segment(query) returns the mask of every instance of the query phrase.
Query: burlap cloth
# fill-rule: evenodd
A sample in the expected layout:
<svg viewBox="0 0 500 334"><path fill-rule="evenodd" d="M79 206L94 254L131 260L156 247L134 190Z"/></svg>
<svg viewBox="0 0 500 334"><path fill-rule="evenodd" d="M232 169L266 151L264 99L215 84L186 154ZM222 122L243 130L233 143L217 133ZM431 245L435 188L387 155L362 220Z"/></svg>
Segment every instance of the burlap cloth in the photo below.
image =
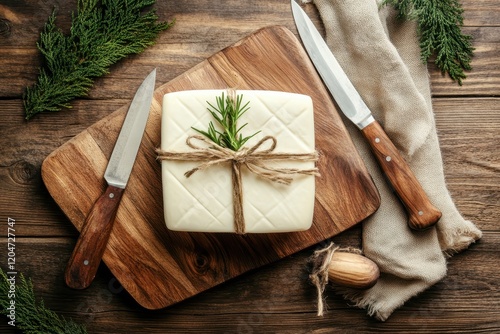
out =
<svg viewBox="0 0 500 334"><path fill-rule="evenodd" d="M436 227L425 231L413 231L408 228L406 213L381 173L365 141L356 127L346 122L349 131L376 184L381 196L381 206L375 214L362 223L362 246L364 254L378 264L382 275L374 287L364 291L346 290L338 291L358 307L367 308L368 314L384 321L407 300L441 280L446 274L447 257L466 248L481 237L481 231L471 222L464 219L458 211L446 187L442 161L433 112L427 66L420 61L420 50L415 22L398 20L394 9L389 6L380 6L377 0L314 0L326 30L326 40L332 51L368 106L402 153L432 202L443 214Z"/></svg>

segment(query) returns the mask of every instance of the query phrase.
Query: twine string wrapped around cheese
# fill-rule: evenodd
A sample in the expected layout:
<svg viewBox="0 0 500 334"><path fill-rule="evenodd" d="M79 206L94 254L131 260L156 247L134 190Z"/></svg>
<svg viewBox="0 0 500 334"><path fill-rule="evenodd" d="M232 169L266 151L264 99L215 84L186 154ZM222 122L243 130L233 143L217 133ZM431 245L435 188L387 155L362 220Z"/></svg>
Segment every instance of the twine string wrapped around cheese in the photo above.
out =
<svg viewBox="0 0 500 334"><path fill-rule="evenodd" d="M232 173L234 222L236 234L245 234L245 221L243 213L243 195L241 175L241 166L244 165L248 170L257 175L274 182L289 185L293 180L293 176L299 174L305 175L320 176L317 167L309 169L274 167L265 162L270 161L318 161L318 156L317 152L307 153L273 153L277 144L276 138L272 136L265 136L253 146L248 148L245 147L237 151L232 150L221 146L200 135L191 135L186 140L186 144L195 151L183 152L173 152L157 150L159 160L196 161L202 161L199 165L187 171L184 175L189 177L198 171L204 170L212 166L231 161ZM201 146L194 141L199 141L210 146ZM261 148L265 143L270 143L269 148Z"/></svg>

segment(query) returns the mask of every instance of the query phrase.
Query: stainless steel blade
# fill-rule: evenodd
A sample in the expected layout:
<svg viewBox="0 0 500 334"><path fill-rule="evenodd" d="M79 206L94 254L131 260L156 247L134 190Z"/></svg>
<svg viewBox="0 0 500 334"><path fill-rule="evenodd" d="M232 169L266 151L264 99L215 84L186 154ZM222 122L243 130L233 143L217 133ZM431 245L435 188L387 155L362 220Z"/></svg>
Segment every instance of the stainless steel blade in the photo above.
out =
<svg viewBox="0 0 500 334"><path fill-rule="evenodd" d="M307 15L295 1L291 0L292 11L298 32L307 51L318 72L343 113L355 124L361 129L374 121L371 112L345 73L325 42L323 38Z"/></svg>
<svg viewBox="0 0 500 334"><path fill-rule="evenodd" d="M105 172L104 177L108 184L123 189L125 188L127 183L139 149L149 114L155 86L156 72L156 68L147 76L138 89L129 108Z"/></svg>

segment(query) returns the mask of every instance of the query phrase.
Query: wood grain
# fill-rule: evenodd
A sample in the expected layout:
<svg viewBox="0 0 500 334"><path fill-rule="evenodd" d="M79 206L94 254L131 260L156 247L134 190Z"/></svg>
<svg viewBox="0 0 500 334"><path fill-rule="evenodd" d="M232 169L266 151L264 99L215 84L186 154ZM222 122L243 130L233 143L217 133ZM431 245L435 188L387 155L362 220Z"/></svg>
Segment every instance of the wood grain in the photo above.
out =
<svg viewBox="0 0 500 334"><path fill-rule="evenodd" d="M67 288L64 283L64 270L79 233L51 198L41 179L40 166L47 155L87 128L129 102L145 74L158 66L158 82L169 82L213 54L260 28L273 24L281 24L296 32L287 0L211 1L188 0L158 1L155 7L162 19L176 19L176 25L158 38L158 43L139 56L131 57L112 67L110 73L97 81L88 98L75 100L70 110L40 115L30 122L24 122L21 96L24 88L35 81L40 58L35 45L43 25L54 8L58 9L58 21L65 30L69 25L70 14L76 7L76 0L1 0L0 18L10 22L9 33L0 35L0 179L1 186L0 211L2 222L11 217L16 219L16 260L19 271L32 278L38 298L43 298L46 305L58 313L86 325L90 333L255 333L500 333L500 301L498 261L500 254L500 205L500 76L500 25L498 0L463 0L465 32L473 34L475 50L472 67L462 87L457 85L429 64L434 113L444 162L444 169L449 190L460 212L484 231L483 239L465 252L449 259L447 277L428 290L407 302L384 324L367 317L366 311L353 308L328 288L326 294L329 311L323 318L315 317L315 289L307 281L307 259L318 245L243 275L172 307L156 311L143 310L120 285L103 264L93 284L83 292ZM360 246L360 228L355 226L332 239L341 245ZM323 26L314 5L309 3L303 7L323 33ZM0 317L0 332L7 334L19 333ZM0 254L4 254L6 234L0 234ZM0 259L0 265L4 270L7 263Z"/></svg>
<svg viewBox="0 0 500 334"><path fill-rule="evenodd" d="M415 230L422 230L427 229L436 224L443 214L431 203L426 193L406 162L385 132L382 127L377 121L374 121L361 130L376 158L379 165L392 186L395 192L403 204L408 214L408 223L409 227Z"/></svg>
<svg viewBox="0 0 500 334"><path fill-rule="evenodd" d="M376 263L375 263L363 255L341 251L336 251L331 258L328 268L328 273L329 283L357 289L367 289L375 285L380 275L380 270Z"/></svg>
<svg viewBox="0 0 500 334"><path fill-rule="evenodd" d="M65 281L68 286L75 289L83 289L88 287L93 280L97 271L108 242L114 223L116 214L118 210L124 189L109 185L105 191L97 200L93 206L86 219L74 250L65 271Z"/></svg>
<svg viewBox="0 0 500 334"><path fill-rule="evenodd" d="M500 316L498 282L498 247L500 240L500 232L486 232L482 242L466 253L458 255L449 261L448 276L430 289L408 302L386 322L382 323L367 317L365 311L350 307L328 287L326 291L328 310L324 317L316 317L315 288L308 283L306 263L313 249L309 249L248 274L243 275L172 307L155 311L145 310L139 307L104 266L92 286L83 291L76 291L65 287L63 274L66 262L59 254L70 254L74 244L72 240L63 238L20 238L17 243L20 256L18 264L33 280L38 295L44 298L45 304L56 312L87 326L89 333L96 334L143 332L146 327L149 333L178 333L201 332L205 334L236 333L370 333L382 332L399 333L496 333L500 328ZM337 243L356 244L356 235L348 232L333 238ZM0 321L2 333L15 333L4 322ZM0 247L6 246L2 239Z"/></svg>
<svg viewBox="0 0 500 334"><path fill-rule="evenodd" d="M103 260L127 291L143 306L150 309L157 309L174 304L247 271L287 256L348 229L374 212L379 206L378 193L316 73L295 36L284 27L275 26L260 30L232 46L221 51L174 80L157 88L142 144L116 219ZM315 128L316 146L323 156L318 166L322 176L317 186L313 228L305 232L259 235L206 234L173 232L166 229L163 218L160 166L156 160L155 149L159 144L162 96L167 92L178 90L225 87L287 91L312 96L315 113ZM49 155L42 165L43 180L52 196L77 229L82 229L83 221L89 211L89 205L103 186L102 175L124 116L124 107L92 126ZM81 286L74 282L71 270L66 280L72 286ZM80 262L81 256L71 258Z"/></svg>

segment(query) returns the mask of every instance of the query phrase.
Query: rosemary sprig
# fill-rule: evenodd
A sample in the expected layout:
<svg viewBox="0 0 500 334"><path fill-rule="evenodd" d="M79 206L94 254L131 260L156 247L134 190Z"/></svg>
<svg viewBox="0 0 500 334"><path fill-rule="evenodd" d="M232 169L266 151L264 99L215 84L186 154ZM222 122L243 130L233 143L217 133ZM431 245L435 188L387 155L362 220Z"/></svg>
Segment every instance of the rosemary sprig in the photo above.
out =
<svg viewBox="0 0 500 334"><path fill-rule="evenodd" d="M213 122L210 121L207 131L200 130L193 127L194 130L205 136L217 144L222 147L228 148L232 150L237 151L250 139L261 131L259 131L249 136L243 137L241 131L248 123L238 127L237 122L238 120L245 112L249 110L249 101L242 106L243 95L237 95L235 102L229 96L225 97L224 91L221 96L216 98L217 107L207 101L209 106L207 109L214 118L217 123L222 127L222 131L217 130Z"/></svg>
<svg viewBox="0 0 500 334"><path fill-rule="evenodd" d="M417 20L418 32L420 37L421 59L425 64L434 53L436 55L435 64L441 70L442 74L448 73L450 78L462 85L462 80L466 78L464 70L471 70L470 62L473 56L472 37L468 35L464 35L461 30L463 26L463 9L458 0L385 0L382 4L392 4L397 11L400 18L413 20Z"/></svg>
<svg viewBox="0 0 500 334"><path fill-rule="evenodd" d="M29 278L28 280L21 274L17 277L7 277L6 273L0 267L0 313L7 316L7 320L15 324L15 328L19 329L28 334L54 333L55 334L87 334L85 327L63 317L58 315L50 309L46 308L42 300L38 302L36 300L32 282ZM12 279L16 280L14 286ZM12 314L16 318L9 317Z"/></svg>
<svg viewBox="0 0 500 334"><path fill-rule="evenodd" d="M36 44L44 59L36 84L26 89L23 98L26 119L30 119L38 113L48 111L57 111L63 108L71 108L70 101L78 97L86 96L93 84L95 79L108 73L109 67L128 55L141 53L149 46L154 44L156 38L160 32L169 28L173 24L168 22L157 22L158 16L154 10L145 9L154 4L156 0L78 0L77 13L72 15L72 21L69 33L65 35L56 25L56 16L55 11L49 18L40 36L40 41Z"/></svg>

